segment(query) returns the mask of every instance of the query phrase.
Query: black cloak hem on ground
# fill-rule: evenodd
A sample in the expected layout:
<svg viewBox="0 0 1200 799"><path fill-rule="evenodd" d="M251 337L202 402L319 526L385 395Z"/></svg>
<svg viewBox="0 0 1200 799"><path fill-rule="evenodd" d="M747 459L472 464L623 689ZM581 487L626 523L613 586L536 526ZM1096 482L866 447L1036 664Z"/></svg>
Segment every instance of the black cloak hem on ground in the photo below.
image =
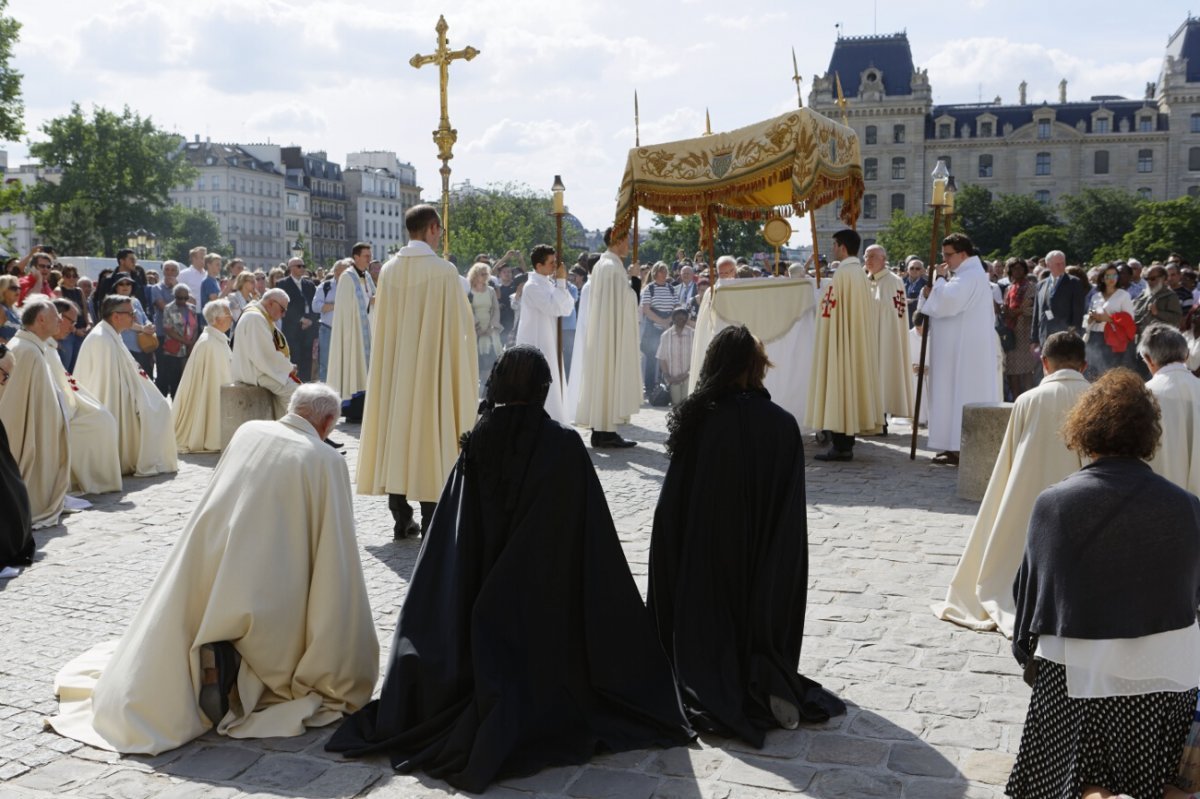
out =
<svg viewBox="0 0 1200 799"><path fill-rule="evenodd" d="M32 532L32 522L30 501L17 464L11 452L5 429L0 422L0 569L10 566L23 566L31 564L35 548Z"/></svg>

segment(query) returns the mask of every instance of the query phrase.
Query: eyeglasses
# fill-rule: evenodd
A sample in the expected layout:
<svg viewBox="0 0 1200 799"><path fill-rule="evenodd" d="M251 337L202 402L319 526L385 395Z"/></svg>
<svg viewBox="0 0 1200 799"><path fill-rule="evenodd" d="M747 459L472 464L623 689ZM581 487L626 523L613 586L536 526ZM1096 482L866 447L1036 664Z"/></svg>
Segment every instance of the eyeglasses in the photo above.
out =
<svg viewBox="0 0 1200 799"><path fill-rule="evenodd" d="M130 310L118 310L113 312L114 315L126 315L133 316L134 312Z"/></svg>

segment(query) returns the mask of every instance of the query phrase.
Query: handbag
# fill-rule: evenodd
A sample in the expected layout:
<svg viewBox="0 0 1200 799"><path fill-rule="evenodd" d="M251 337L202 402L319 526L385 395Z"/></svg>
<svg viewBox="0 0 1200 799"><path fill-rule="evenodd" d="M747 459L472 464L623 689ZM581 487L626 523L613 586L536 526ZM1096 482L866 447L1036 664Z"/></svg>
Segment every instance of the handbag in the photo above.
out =
<svg viewBox="0 0 1200 799"><path fill-rule="evenodd" d="M664 383L659 382L651 392L649 399L650 404L655 407L665 407L669 405L671 400L669 387Z"/></svg>
<svg viewBox="0 0 1200 799"><path fill-rule="evenodd" d="M1016 347L1016 339L1015 332L1006 325L1001 318L997 317L995 328L996 332L999 337L1002 348L1004 352L1012 352Z"/></svg>
<svg viewBox="0 0 1200 799"><path fill-rule="evenodd" d="M137 342L140 350L144 353L151 353L157 350L159 346L159 341L157 335L153 333L138 332L137 335Z"/></svg>

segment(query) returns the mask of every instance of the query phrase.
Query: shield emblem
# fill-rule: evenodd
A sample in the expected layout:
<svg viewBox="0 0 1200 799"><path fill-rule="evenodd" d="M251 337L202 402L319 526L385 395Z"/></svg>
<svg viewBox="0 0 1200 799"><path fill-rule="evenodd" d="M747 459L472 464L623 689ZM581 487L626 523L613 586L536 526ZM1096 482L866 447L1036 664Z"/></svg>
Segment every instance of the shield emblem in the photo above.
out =
<svg viewBox="0 0 1200 799"><path fill-rule="evenodd" d="M716 178L723 178L728 172L732 164L732 150L726 152L713 154L710 160L710 170Z"/></svg>

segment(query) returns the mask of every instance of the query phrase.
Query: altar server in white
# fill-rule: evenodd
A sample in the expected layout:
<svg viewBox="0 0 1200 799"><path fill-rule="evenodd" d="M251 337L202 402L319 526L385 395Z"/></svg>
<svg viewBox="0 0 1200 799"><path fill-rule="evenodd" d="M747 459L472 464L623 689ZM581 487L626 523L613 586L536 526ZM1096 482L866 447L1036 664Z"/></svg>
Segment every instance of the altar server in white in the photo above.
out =
<svg viewBox="0 0 1200 799"><path fill-rule="evenodd" d="M288 308L290 299L284 290L276 288L267 291L260 300L247 305L240 318L234 340L231 368L233 381L266 388L272 393L276 417L286 412L291 395L300 383L286 337L276 326Z"/></svg>
<svg viewBox="0 0 1200 799"><path fill-rule="evenodd" d="M344 457L323 442L340 414L340 399L323 383L297 388L286 415L278 421L250 421L238 428L177 543L122 638L96 646L61 669L55 682L61 712L49 722L57 732L95 747L126 753L155 754L178 747L215 726L217 733L236 738L289 737L336 721L369 700L378 672L378 646L357 547L349 477Z"/></svg>
<svg viewBox="0 0 1200 799"><path fill-rule="evenodd" d="M563 424L569 424L564 408L562 363L558 322L562 317L569 316L574 309L574 301L566 287L566 273L553 247L542 244L534 247L529 255L533 270L523 288L516 339L516 344L528 344L540 349L551 369L551 385L545 404L545 410L552 419Z"/></svg>
<svg viewBox="0 0 1200 799"><path fill-rule="evenodd" d="M222 440L220 400L220 387L232 381L231 365L232 353L226 335L234 323L228 300L210 300L202 309L206 325L192 349L180 381L173 406L175 436L179 452L220 452Z"/></svg>
<svg viewBox="0 0 1200 799"><path fill-rule="evenodd" d="M1015 617L1013 582L1022 560L1034 502L1042 491L1082 468L1081 454L1068 449L1059 431L1070 412L1089 385L1082 373L1086 367L1084 342L1073 333L1062 331L1050 335L1044 343L1041 358L1045 376L1039 385L1017 398L996 462L967 544L950 584L945 601L932 607L938 617L975 630L1001 630L1007 637L1012 637Z"/></svg>
<svg viewBox="0 0 1200 799"><path fill-rule="evenodd" d="M33 529L57 525L62 512L69 484L70 456L67 422L62 401L48 361L59 361L57 352L45 343L58 327L60 320L55 306L47 299L27 300L21 312L22 329L7 343L15 362L4 393L0 398L0 419L7 433L10 450L28 491Z"/></svg>
<svg viewBox="0 0 1200 799"><path fill-rule="evenodd" d="M992 289L988 276L968 237L960 232L943 238L942 251L945 262L936 266L938 278L933 286L925 286L918 309L931 318L927 332L932 360L938 367L930 373L929 447L939 451L933 460L937 464L958 465L963 406L968 403L1001 401L1002 393L998 366L1000 345L996 334Z"/></svg>
<svg viewBox="0 0 1200 799"><path fill-rule="evenodd" d="M75 372L78 382L104 404L116 420L118 428L118 450L122 473L146 476L177 471L177 453L170 405L147 375L140 369L122 340L121 333L131 327L134 321L133 310L129 297L113 294L105 297L101 305L101 320L83 341Z"/></svg>
<svg viewBox="0 0 1200 799"><path fill-rule="evenodd" d="M1160 407L1162 434L1159 447L1150 463L1155 472L1194 494L1200 494L1200 380L1187 369L1188 343L1181 332L1164 324L1153 324L1142 332L1137 351L1153 376L1145 385L1155 396Z"/></svg>
<svg viewBox="0 0 1200 799"><path fill-rule="evenodd" d="M883 247L871 244L864 252L864 262L879 321L878 342L880 373L880 385L884 412L890 416L911 418L913 411L913 383L911 379L906 297L903 281L887 268L887 254Z"/></svg>
<svg viewBox="0 0 1200 799"><path fill-rule="evenodd" d="M641 405L643 392L638 335L637 297L630 285L623 261L629 250L628 231L616 232L611 227L603 234L607 249L597 262L581 293L571 372L568 384L566 415L577 425L592 428L591 445L595 447L632 447L637 443L623 438L616 432L617 425L626 424Z"/></svg>
<svg viewBox="0 0 1200 799"><path fill-rule="evenodd" d="M68 436L71 452L70 464L71 490L86 494L98 494L122 490L121 466L118 451L118 427L115 419L108 409L67 371L60 358L49 358L49 366L61 394L68 421ZM60 298L53 301L60 315L60 322L54 334L46 341L47 345L56 349L59 341L75 334L75 326L80 310L71 300Z"/></svg>
<svg viewBox="0 0 1200 799"><path fill-rule="evenodd" d="M327 383L345 399L349 399L353 394L366 389L371 352L373 319L370 313L374 303L375 285L368 271L372 252L369 244L358 242L352 249L352 258L346 261L348 266L337 279L328 364Z"/></svg>

